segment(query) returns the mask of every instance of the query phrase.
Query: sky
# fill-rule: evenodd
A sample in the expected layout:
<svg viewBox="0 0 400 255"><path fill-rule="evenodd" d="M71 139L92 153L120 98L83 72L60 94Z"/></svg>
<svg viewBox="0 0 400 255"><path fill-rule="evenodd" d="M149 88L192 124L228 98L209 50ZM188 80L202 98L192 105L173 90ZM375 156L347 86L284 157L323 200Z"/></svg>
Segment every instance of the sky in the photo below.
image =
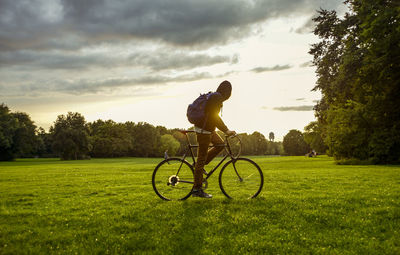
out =
<svg viewBox="0 0 400 255"><path fill-rule="evenodd" d="M340 14L346 12L342 0L165 0L0 0L0 103L4 103L13 111L27 112L36 125L48 129L60 114L71 112L80 112L87 121L104 120L144 122L169 128L187 128L191 126L186 117L187 106L202 93L215 90L222 81L229 80L233 86L231 98L225 102L221 115L229 129L242 133L262 132L267 138L271 131L279 141L291 129L302 130L308 123L315 120L313 107L321 97L320 92L312 91L316 81L315 67L311 65L312 56L308 54L311 44L318 42L318 38L312 34L314 24L311 20L320 8L336 11Z"/></svg>

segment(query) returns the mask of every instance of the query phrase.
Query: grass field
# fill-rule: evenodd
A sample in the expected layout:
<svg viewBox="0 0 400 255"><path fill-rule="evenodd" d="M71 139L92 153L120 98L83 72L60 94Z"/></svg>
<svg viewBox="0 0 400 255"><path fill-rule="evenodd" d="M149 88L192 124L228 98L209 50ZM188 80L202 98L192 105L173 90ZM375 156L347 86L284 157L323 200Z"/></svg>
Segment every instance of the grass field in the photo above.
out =
<svg viewBox="0 0 400 255"><path fill-rule="evenodd" d="M263 170L265 178L264 189L257 199L243 201L226 199L218 188L218 175L211 176L208 191L215 196L210 200L194 198L178 202L166 202L157 197L152 189L151 174L159 159L126 158L122 159L95 159L83 161L62 161L54 159L28 159L0 163L0 254L34 254L38 253L83 254L137 254L144 253L167 254L283 254L287 253L328 254L400 254L400 166L349 166L337 165L328 157L309 158L301 157L253 157Z"/></svg>

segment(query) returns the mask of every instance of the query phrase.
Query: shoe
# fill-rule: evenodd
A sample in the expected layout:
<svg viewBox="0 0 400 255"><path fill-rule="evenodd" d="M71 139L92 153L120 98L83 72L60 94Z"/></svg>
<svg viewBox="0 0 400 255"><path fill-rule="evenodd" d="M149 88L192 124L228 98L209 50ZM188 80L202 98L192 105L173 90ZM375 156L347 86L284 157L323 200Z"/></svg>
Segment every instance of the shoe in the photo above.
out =
<svg viewBox="0 0 400 255"><path fill-rule="evenodd" d="M212 198L212 195L210 194L208 194L201 189L197 190L193 190L192 193L192 197L210 198Z"/></svg>

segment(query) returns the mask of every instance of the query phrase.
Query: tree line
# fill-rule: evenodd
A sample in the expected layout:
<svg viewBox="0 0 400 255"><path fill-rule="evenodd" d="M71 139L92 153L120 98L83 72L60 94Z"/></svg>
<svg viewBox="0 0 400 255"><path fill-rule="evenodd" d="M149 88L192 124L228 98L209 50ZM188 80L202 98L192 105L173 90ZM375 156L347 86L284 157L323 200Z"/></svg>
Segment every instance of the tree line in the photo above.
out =
<svg viewBox="0 0 400 255"><path fill-rule="evenodd" d="M65 115L59 115L47 133L43 128L35 125L28 114L20 112L13 112L4 104L0 104L0 160L11 160L17 157L59 157L64 160L73 159L87 159L93 157L162 157L167 150L169 156L181 155L185 153L188 143L185 135L177 129L168 129L162 126L156 126L143 122L136 123L132 122L118 123L112 120L98 120L91 122L87 122L82 114L75 112L70 112ZM257 132L250 134L239 134L242 144L242 155L285 155L283 143L274 141L274 135L271 131L268 141L263 134ZM196 138L192 134L189 138L190 144L196 144Z"/></svg>

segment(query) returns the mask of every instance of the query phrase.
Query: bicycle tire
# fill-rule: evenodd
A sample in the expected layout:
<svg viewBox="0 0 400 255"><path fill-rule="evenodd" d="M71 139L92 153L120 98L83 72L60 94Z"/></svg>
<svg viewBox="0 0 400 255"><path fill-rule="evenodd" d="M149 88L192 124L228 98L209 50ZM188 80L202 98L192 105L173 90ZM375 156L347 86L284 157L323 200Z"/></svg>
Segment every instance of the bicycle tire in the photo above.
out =
<svg viewBox="0 0 400 255"><path fill-rule="evenodd" d="M194 171L192 165L188 162L179 158L169 158L164 160L158 164L153 172L152 178L152 182L153 188L156 194L162 199L170 201L173 200L183 200L187 199L190 195L193 187L194 177Z"/></svg>
<svg viewBox="0 0 400 255"><path fill-rule="evenodd" d="M238 198L248 199L257 197L261 191L263 186L264 181L264 177L261 168L253 161L247 158L238 158L236 159L232 159L225 164L221 170L219 176L219 185L221 190L226 197L235 199Z"/></svg>

